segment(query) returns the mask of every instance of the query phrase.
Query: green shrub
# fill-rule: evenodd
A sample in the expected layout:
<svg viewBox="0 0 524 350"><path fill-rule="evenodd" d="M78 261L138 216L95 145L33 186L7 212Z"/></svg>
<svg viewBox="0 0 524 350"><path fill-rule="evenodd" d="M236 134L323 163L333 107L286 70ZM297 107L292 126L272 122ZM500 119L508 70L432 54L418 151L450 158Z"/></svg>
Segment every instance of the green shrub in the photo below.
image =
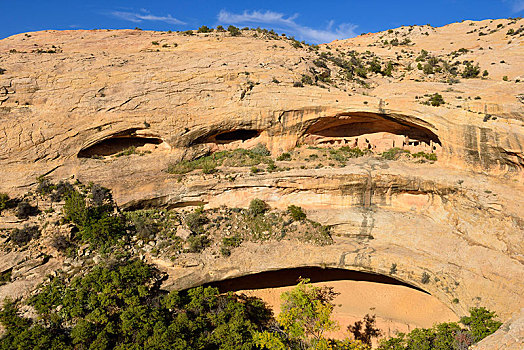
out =
<svg viewBox="0 0 524 350"><path fill-rule="evenodd" d="M250 202L249 209L250 213L254 216L263 215L268 209L269 211L269 205L268 207L267 203L260 199L256 198Z"/></svg>
<svg viewBox="0 0 524 350"><path fill-rule="evenodd" d="M464 78L477 78L480 73L480 69L478 63L474 66L469 62L467 62L465 67L461 75Z"/></svg>
<svg viewBox="0 0 524 350"><path fill-rule="evenodd" d="M381 154L381 157L388 160L396 160L403 154L407 154L411 153L409 151L398 148L394 147L396 148L392 148L387 151L386 151Z"/></svg>
<svg viewBox="0 0 524 350"><path fill-rule="evenodd" d="M213 160L209 160L202 163L202 167L201 168L203 173L206 174L211 174L217 172L216 166L216 162L212 161Z"/></svg>
<svg viewBox="0 0 524 350"><path fill-rule="evenodd" d="M301 207L293 205L289 205L287 209L289 213L293 220L297 221L301 221L306 219L307 216L306 215L303 211Z"/></svg>
<svg viewBox="0 0 524 350"><path fill-rule="evenodd" d="M501 322L493 320L497 316L495 312L489 311L483 307L478 308L470 308L470 316L465 316L460 319L460 322L468 327L475 341L477 342L490 335L494 333L502 324Z"/></svg>
<svg viewBox="0 0 524 350"><path fill-rule="evenodd" d="M222 25L218 25L216 28L216 31L219 32L224 32L226 31L223 27Z"/></svg>
<svg viewBox="0 0 524 350"><path fill-rule="evenodd" d="M128 156L133 154L137 154L137 151L135 146L131 146L114 155L116 157Z"/></svg>
<svg viewBox="0 0 524 350"><path fill-rule="evenodd" d="M423 73L429 75L427 74L432 74L434 73L433 66L431 64L427 63L423 66Z"/></svg>
<svg viewBox="0 0 524 350"><path fill-rule="evenodd" d="M227 30L228 30L231 36L241 36L242 33L241 32L238 28L232 25L229 25Z"/></svg>
<svg viewBox="0 0 524 350"><path fill-rule="evenodd" d="M486 70L484 70L482 75L483 77L487 77L489 74L490 73Z"/></svg>
<svg viewBox="0 0 524 350"><path fill-rule="evenodd" d="M81 241L90 243L93 246L98 247L107 246L113 244L115 240L124 235L126 227L125 219L119 215L114 213L113 203L111 202L106 204L93 202L96 204L87 206L84 196L75 190L70 196L66 198L63 209L65 219L74 223L79 229L77 236Z"/></svg>
<svg viewBox="0 0 524 350"><path fill-rule="evenodd" d="M307 75L302 75L301 79L301 83L307 85L312 85L313 83L313 78L312 80L311 76Z"/></svg>
<svg viewBox="0 0 524 350"><path fill-rule="evenodd" d="M260 156L268 156L271 154L270 152L264 144L259 143L250 151L254 154Z"/></svg>
<svg viewBox="0 0 524 350"><path fill-rule="evenodd" d="M508 81L509 80L508 76L504 75L506 76L503 76L503 81Z"/></svg>
<svg viewBox="0 0 524 350"><path fill-rule="evenodd" d="M0 286L1 286L10 282L11 282L12 272L12 268L9 269L0 273ZM1 322L1 318L0 320Z"/></svg>
<svg viewBox="0 0 524 350"><path fill-rule="evenodd" d="M213 29L212 28L208 28L208 27L204 25L200 27L197 31L197 33L209 33L213 31Z"/></svg>
<svg viewBox="0 0 524 350"><path fill-rule="evenodd" d="M195 234L197 235L192 235L187 238L187 242L189 243L189 252L196 253L203 251L208 245L209 247L210 241L206 234Z"/></svg>
<svg viewBox="0 0 524 350"><path fill-rule="evenodd" d="M285 152L283 153L277 157L277 161L290 161L292 158L290 153L289 152Z"/></svg>
<svg viewBox="0 0 524 350"><path fill-rule="evenodd" d="M222 240L222 245L228 248L232 248L239 247L241 244L243 240L241 236L237 234L238 235L236 235L229 237L224 237Z"/></svg>
<svg viewBox="0 0 524 350"><path fill-rule="evenodd" d="M159 45L159 42L157 41L152 41L152 45Z"/></svg>
<svg viewBox="0 0 524 350"><path fill-rule="evenodd" d="M441 105L445 104L445 102L441 94L437 93L433 93L435 94L432 94L427 102L429 104L432 106L436 106L437 107Z"/></svg>
<svg viewBox="0 0 524 350"><path fill-rule="evenodd" d="M4 210L10 208L11 206L11 200L9 196L5 193L0 193L0 213Z"/></svg>
<svg viewBox="0 0 524 350"><path fill-rule="evenodd" d="M293 87L304 87L303 83L299 81L297 81L293 83Z"/></svg>
<svg viewBox="0 0 524 350"><path fill-rule="evenodd" d="M427 153L420 151L421 152L414 153L413 152L412 157L417 158L423 158L432 161L436 161L437 159L437 155L433 153Z"/></svg>
<svg viewBox="0 0 524 350"><path fill-rule="evenodd" d="M391 77L392 76L393 66L392 62L390 60L387 65L383 73L383 75Z"/></svg>
<svg viewBox="0 0 524 350"><path fill-rule="evenodd" d="M209 221L209 220L205 214L202 206L196 209L185 217L185 223L188 228L194 233L200 233L198 234L204 233L204 225L206 225Z"/></svg>

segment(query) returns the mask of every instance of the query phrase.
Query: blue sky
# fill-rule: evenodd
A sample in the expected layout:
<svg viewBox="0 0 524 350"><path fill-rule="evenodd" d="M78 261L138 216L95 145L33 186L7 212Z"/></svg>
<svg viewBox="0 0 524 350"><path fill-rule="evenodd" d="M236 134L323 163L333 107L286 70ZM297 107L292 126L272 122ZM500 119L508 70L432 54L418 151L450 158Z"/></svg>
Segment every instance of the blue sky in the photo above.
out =
<svg viewBox="0 0 524 350"><path fill-rule="evenodd" d="M189 1L163 0L159 1L63 0L0 0L0 39L18 33L48 29L87 29L106 28L115 29L140 27L145 30L182 30L195 29L202 25L216 26L217 24L268 28L294 36L298 39L313 43L327 42L357 35L366 32L374 32L405 25L411 24L440 26L465 19L475 20L524 16L524 0L411 0L365 1L359 0L283 1L267 0L258 2L244 1L222 1L218 2L197 0Z"/></svg>

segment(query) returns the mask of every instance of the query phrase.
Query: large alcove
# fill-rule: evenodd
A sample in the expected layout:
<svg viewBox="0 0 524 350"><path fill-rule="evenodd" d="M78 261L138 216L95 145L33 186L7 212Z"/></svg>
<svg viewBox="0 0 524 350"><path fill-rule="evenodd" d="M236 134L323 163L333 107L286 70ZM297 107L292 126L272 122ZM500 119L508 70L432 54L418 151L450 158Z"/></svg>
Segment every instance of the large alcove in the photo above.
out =
<svg viewBox="0 0 524 350"><path fill-rule="evenodd" d="M356 147L378 152L382 152L395 147L415 152L421 151L430 153L439 151L442 142L434 132L427 128L405 120L401 118L397 118L384 114L357 112L333 117L322 117L312 122L305 132L302 138L302 143L323 147L343 146Z"/></svg>
<svg viewBox="0 0 524 350"><path fill-rule="evenodd" d="M459 318L442 302L425 291L419 288L388 276L342 269L311 267L301 267L263 272L216 282L209 284L218 288L220 292L233 292L261 298L274 310L275 314L280 313L281 294L290 290L295 286L300 278L308 278L313 285L333 287L335 292L340 293L334 301L336 305L332 317L340 323L340 331L334 333L330 336L342 338L346 335L345 330L348 325L363 318L364 314L375 314L377 318L377 326L383 331L385 336L392 335L398 331L406 332L416 327L430 327L435 323L455 321Z"/></svg>
<svg viewBox="0 0 524 350"><path fill-rule="evenodd" d="M114 155L132 147L139 148L150 151L156 149L160 145L164 143L162 139L154 137L149 137L137 135L134 129L112 135L82 149L78 154L78 158L83 158L104 157Z"/></svg>

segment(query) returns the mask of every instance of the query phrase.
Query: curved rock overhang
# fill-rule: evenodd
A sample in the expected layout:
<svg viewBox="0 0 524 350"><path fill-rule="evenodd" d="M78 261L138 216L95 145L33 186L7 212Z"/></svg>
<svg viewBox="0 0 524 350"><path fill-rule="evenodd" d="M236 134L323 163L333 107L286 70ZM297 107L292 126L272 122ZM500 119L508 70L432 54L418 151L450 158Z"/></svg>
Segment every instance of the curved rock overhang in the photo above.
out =
<svg viewBox="0 0 524 350"><path fill-rule="evenodd" d="M403 148L415 151L435 152L442 147L442 143L437 134L428 128L392 115L367 112L345 113L330 117L322 117L309 121L307 127L304 131L301 138L303 143L318 145L344 145L378 151L384 151L391 148Z"/></svg>
<svg viewBox="0 0 524 350"><path fill-rule="evenodd" d="M165 142L160 138L137 134L137 129L129 129L124 131L118 132L89 143L80 150L77 155L78 158L85 158L102 157L114 155L132 147L143 147L147 145L157 146Z"/></svg>
<svg viewBox="0 0 524 350"><path fill-rule="evenodd" d="M340 281L344 280L373 282L379 284L398 285L406 287L428 294L430 293L418 287L385 275L346 269L332 268L324 268L312 266L289 268L277 270L266 271L223 280L213 282L205 285L217 287L221 293L249 289L261 289L294 286L303 278L309 279L311 283L321 282Z"/></svg>

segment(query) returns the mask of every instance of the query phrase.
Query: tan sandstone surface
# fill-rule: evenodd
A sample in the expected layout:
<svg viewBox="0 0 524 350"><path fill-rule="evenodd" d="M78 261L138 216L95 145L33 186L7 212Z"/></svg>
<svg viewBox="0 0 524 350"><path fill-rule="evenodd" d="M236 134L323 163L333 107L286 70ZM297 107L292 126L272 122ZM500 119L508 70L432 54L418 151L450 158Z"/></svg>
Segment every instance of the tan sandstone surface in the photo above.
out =
<svg viewBox="0 0 524 350"><path fill-rule="evenodd" d="M118 205L125 210L149 207L188 208L203 204L208 208L246 207L253 198L263 199L273 208L285 209L290 204L302 206L311 219L332 227L334 244L322 247L293 241L245 243L233 250L230 258L204 252L175 260L143 256L168 274L165 289L182 289L206 283L271 270L307 266L334 267L390 276L428 292L457 317L466 314L469 307L480 305L496 311L504 322L524 306L524 184L524 41L522 35L507 35L508 30L522 28L524 19L455 23L441 28L403 27L387 32L368 34L311 48L294 48L292 40L271 38L250 30L235 38L226 33L188 34L131 30L46 31L16 35L0 41L0 169L0 191L16 196L35 188L37 176L45 175L54 180L69 179L98 183L111 189ZM356 145L378 154L391 147L436 154L438 161L421 163L370 156L349 160L342 168L326 162L317 168L306 162L278 161L285 171L253 173L247 168L222 167L218 173L204 175L198 170L181 176L167 173L168 165L223 149L248 148L263 142L275 157L300 145L333 148ZM37 251L9 253L0 263L0 271L26 272L0 288L0 296L28 294L45 274L26 267L27 263L40 258L39 268L49 274L57 268L57 259L43 260ZM366 58L369 50L384 64L393 61L392 77L369 72L364 84L346 78L329 59L325 69L313 63L324 53L346 59L352 49ZM484 78L451 80L448 73L425 74L415 66L421 50L448 62L471 60L490 73ZM330 70L331 81L296 87L303 75L319 76ZM441 93L446 103L437 107L421 103L434 93ZM0 229L24 225L18 219L1 217ZM409 45L383 45L383 40L410 38ZM128 146L135 146L143 153L114 157ZM403 317L402 324L428 325L412 321ZM468 50L458 56L452 52L463 48ZM397 265L397 272L392 276L391 265ZM431 280L421 282L426 273Z"/></svg>

